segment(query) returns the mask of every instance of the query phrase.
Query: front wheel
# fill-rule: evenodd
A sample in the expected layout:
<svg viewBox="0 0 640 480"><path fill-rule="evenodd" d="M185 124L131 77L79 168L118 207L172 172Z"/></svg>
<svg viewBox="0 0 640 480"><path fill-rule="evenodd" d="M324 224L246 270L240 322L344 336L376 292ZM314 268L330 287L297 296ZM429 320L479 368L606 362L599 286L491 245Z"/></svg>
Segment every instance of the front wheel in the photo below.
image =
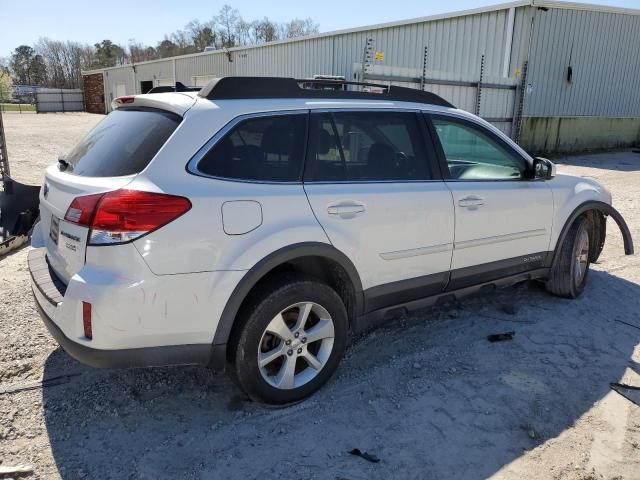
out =
<svg viewBox="0 0 640 480"><path fill-rule="evenodd" d="M567 298L577 298L582 292L586 283L590 265L590 252L592 241L590 232L593 231L589 217L581 216L571 226L557 254L558 256L551 270L550 277L546 284L547 290L555 295Z"/></svg>
<svg viewBox="0 0 640 480"><path fill-rule="evenodd" d="M267 292L255 300L244 312L244 321L231 351L235 378L242 389L253 399L267 403L284 404L301 400L319 389L330 377L337 367L346 346L348 327L346 310L340 296L328 286L317 281L300 279L289 281Z"/></svg>

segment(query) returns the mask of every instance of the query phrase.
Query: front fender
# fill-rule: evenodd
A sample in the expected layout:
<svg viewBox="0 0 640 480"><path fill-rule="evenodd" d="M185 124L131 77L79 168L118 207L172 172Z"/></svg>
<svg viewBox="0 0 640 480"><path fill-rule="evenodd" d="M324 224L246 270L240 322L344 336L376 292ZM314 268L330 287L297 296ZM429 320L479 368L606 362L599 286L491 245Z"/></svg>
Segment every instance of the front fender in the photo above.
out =
<svg viewBox="0 0 640 480"><path fill-rule="evenodd" d="M603 214L605 217L610 216L615 221L621 232L623 238L625 255L634 255L634 246L631 233L626 222L620 213L613 206L601 201L592 200L583 203L573 210L564 225L557 242L552 262L552 266L557 261L559 246L563 243L569 228L580 215L592 210Z"/></svg>

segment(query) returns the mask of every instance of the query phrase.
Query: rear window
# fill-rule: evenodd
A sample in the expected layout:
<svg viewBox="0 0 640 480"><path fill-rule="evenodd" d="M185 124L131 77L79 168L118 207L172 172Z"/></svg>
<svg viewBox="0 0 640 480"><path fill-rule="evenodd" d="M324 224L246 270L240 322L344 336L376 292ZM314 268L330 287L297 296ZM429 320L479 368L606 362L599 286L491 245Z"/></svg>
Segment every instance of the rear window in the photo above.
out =
<svg viewBox="0 0 640 480"><path fill-rule="evenodd" d="M90 132L68 155L65 159L69 164L68 172L79 176L98 177L127 176L141 172L149 163L180 123L181 117L171 113L158 110L117 110L111 113Z"/></svg>

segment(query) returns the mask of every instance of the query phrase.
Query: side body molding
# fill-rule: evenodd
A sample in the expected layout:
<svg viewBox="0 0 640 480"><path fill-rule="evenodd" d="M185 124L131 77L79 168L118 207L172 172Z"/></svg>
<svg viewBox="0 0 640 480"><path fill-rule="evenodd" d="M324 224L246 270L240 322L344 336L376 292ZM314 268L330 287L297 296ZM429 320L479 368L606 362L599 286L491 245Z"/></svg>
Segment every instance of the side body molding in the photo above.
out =
<svg viewBox="0 0 640 480"><path fill-rule="evenodd" d="M211 366L217 370L223 370L226 362L226 345L228 341L237 315L242 303L255 285L269 272L276 267L291 260L304 257L320 257L334 261L343 267L351 281L354 289L355 315L361 315L363 310L363 301L362 284L358 272L349 258L330 244L315 242L305 242L288 246L274 252L264 258L251 268L237 285L224 308L216 330L212 347Z"/></svg>
<svg viewBox="0 0 640 480"><path fill-rule="evenodd" d="M556 262L559 250L558 246L562 245L563 242L571 225L579 216L588 211L593 210L599 211L606 216L611 216L618 226L622 234L624 246L625 255L634 255L634 246L632 237L629 229L622 215L614 208L609 204L599 201L587 201L580 205L574 210L565 223L556 245L552 262L552 266Z"/></svg>

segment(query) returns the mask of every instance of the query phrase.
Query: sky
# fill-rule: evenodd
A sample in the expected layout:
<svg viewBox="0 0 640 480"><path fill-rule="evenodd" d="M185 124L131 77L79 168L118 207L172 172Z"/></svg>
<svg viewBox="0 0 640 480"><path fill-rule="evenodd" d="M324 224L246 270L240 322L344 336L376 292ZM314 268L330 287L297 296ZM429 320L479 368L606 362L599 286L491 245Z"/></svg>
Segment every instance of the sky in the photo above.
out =
<svg viewBox="0 0 640 480"><path fill-rule="evenodd" d="M227 0L213 1L191 0L111 0L100 1L74 0L30 0L25 3L13 0L0 0L0 57L8 57L15 47L22 44L33 45L41 36L57 40L73 40L83 43L94 44L106 39L125 45L132 39L153 46L167 34L182 28L192 19L207 21L226 3L237 9L247 21L266 17L279 22L310 17L320 25L320 31L325 32L374 24L407 19L501 3L501 0L449 0L445 1L411 0L392 1L372 0L363 1L327 0L314 1L302 0ZM640 0L602 0L596 1L582 0L582 3L593 3L640 9Z"/></svg>

